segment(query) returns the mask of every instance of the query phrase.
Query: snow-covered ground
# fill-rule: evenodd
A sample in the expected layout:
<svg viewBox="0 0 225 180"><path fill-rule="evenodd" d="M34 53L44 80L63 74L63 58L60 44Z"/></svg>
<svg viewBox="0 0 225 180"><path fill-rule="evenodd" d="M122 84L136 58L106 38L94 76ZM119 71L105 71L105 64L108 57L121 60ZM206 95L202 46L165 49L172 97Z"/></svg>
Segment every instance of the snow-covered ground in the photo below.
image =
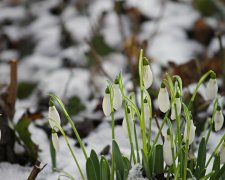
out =
<svg viewBox="0 0 225 180"><path fill-rule="evenodd" d="M111 144L111 129L109 119L103 117L102 112L95 112L95 108L103 96L108 77L103 76L98 69L87 68L88 61L85 54L90 51L90 47L86 43L85 39L90 39L93 35L93 31L96 27L103 12L107 12L104 16L104 20L98 32L104 37L106 44L115 50L111 53L103 57L102 67L113 80L120 71L122 71L127 90L132 86L130 73L126 70L129 59L122 53L124 40L121 34L120 21L121 19L125 38L132 36L131 26L132 22L127 16L123 15L119 18L114 9L113 0L98 0L92 1L80 11L75 5L75 1L70 1L64 8L63 12L59 15L54 15L50 10L62 3L62 0L51 0L33 1L25 6L21 3L15 6L10 6L9 1L5 0L0 2L0 22L2 25L0 32L4 34L13 42L18 42L28 38L34 45L32 52L24 56L17 48L4 48L5 44L0 46L0 83L5 84L9 79L9 70L5 62L12 58L19 59L18 64L18 78L19 82L25 81L37 83L37 88L30 96L24 100L18 100L16 104L16 113L14 119L15 124L26 109L36 110L40 93L45 97L51 92L66 100L73 96L78 96L82 102L86 107L85 111L81 112L78 116L83 119L87 116L105 120L85 138L83 140L87 145L86 149L88 153L94 148L98 154L107 145ZM207 48L195 40L188 38L187 33L193 26L196 21L201 15L192 6L190 1L177 2L161 0L127 0L124 6L128 8L134 7L138 9L142 15L148 19L139 25L140 30L137 35L138 42L147 41L146 55L153 60L151 64L155 78L153 84L154 88L159 88L161 81L160 77L162 66L167 66L169 61L173 61L177 64L182 64L197 56L205 51ZM47 118L38 120L29 127L34 142L39 145L40 150L39 154L40 162L48 164L38 176L37 180L56 180L60 173L52 172L49 145L49 140L45 132L34 125L47 123ZM75 179L79 179L79 174L71 155L62 136L59 136L60 151L57 155L57 167L73 175ZM26 179L31 171L31 167L23 167L18 164L0 163L0 179L15 180L13 179L21 180ZM122 130L122 126L116 126L116 139L123 153L129 155L129 143ZM81 164L82 169L85 170L85 160L81 150L73 145L77 142L73 139L69 138L71 144L78 160ZM71 34L70 40L76 42L69 44L69 47L62 47L61 43L62 37L62 25ZM218 51L219 47L215 38L209 45L207 53L211 56ZM219 140L214 132L209 140L210 152ZM73 68L63 67L66 58L75 66ZM208 19L209 23L212 27L217 27L217 22L213 19ZM123 115L122 110L116 114L116 118L121 119ZM157 130L156 125L153 125L153 135ZM47 116L47 108L43 113ZM9 20L12 23L2 23ZM165 135L166 128L162 130ZM224 134L222 130L219 135ZM90 96L94 96L90 101ZM28 18L32 15L32 19ZM204 93L204 89L200 92ZM20 0L17 2L24 2ZM225 36L223 40L225 43Z"/></svg>

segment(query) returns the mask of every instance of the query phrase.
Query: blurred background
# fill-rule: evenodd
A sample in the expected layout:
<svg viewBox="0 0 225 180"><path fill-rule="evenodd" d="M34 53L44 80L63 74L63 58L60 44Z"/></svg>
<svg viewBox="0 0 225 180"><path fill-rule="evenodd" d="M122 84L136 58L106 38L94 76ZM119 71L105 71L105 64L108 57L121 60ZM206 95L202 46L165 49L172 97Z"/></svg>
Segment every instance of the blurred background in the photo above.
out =
<svg viewBox="0 0 225 180"><path fill-rule="evenodd" d="M57 156L52 155L50 140L51 130L47 120L49 93L54 93L62 99L88 149L95 148L98 153L110 154L110 119L105 118L102 112L102 100L108 80L113 81L118 73L122 72L126 93L133 91L138 95L138 57L140 49L144 50L145 56L149 59L154 76L153 85L149 90L153 100L156 98L164 73L177 74L182 77L187 100L195 84L203 73L211 69L217 73L222 106L224 106L225 74L225 0L120 0L116 1L110 0L0 0L0 128L1 132L0 149L0 179L27 179L37 159L47 165L37 178L42 179L57 179L62 168L76 177L78 174L63 138L59 137L61 149ZM211 114L212 108L209 102L205 101L204 86L201 91L194 106L194 119L199 135L203 128L206 118ZM117 138L124 153L129 152L129 143L122 133L121 125L124 113L122 110L115 113ZM85 160L69 125L61 113L63 126L70 138L71 143L80 160ZM162 115L158 110L156 103L154 103L154 114L160 118ZM52 173L52 168L57 168L57 172ZM85 161L82 165L85 169Z"/></svg>

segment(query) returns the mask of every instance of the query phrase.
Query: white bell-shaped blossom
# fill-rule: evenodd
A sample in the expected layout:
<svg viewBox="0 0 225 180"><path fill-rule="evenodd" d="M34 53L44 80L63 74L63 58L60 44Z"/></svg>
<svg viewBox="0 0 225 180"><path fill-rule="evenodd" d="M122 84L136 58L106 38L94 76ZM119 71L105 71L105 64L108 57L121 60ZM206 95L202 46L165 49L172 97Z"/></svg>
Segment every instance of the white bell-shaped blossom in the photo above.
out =
<svg viewBox="0 0 225 180"><path fill-rule="evenodd" d="M176 106L178 117L180 115L182 106L181 104L181 100L180 97L176 97L175 101L176 101ZM176 118L175 107L175 103L172 105L171 112L171 120L175 120Z"/></svg>
<svg viewBox="0 0 225 180"><path fill-rule="evenodd" d="M150 110L149 105L146 99L144 101L144 114L145 124L148 125L149 124L150 114Z"/></svg>
<svg viewBox="0 0 225 180"><path fill-rule="evenodd" d="M56 132L53 132L52 135L52 140L53 146L56 152L59 152L60 147L59 144L58 136Z"/></svg>
<svg viewBox="0 0 225 180"><path fill-rule="evenodd" d="M49 106L48 118L50 126L51 126L51 128L57 131L58 131L58 126L60 126L61 122L59 114L55 106L53 105L51 106Z"/></svg>
<svg viewBox="0 0 225 180"><path fill-rule="evenodd" d="M134 124L131 113L130 113L128 109L128 119L130 130L132 136L133 134L134 125L133 122ZM127 124L126 117L123 118L122 127L126 137L129 137L128 129Z"/></svg>
<svg viewBox="0 0 225 180"><path fill-rule="evenodd" d="M119 86L119 84L113 84L113 106L115 110L118 110L122 105L122 96Z"/></svg>
<svg viewBox="0 0 225 180"><path fill-rule="evenodd" d="M169 166L171 166L173 163L172 153L172 149L170 135L167 134L165 138L165 140L163 146L163 156L165 163Z"/></svg>
<svg viewBox="0 0 225 180"><path fill-rule="evenodd" d="M214 123L215 131L219 131L222 127L224 122L224 117L221 110L221 109L219 105L215 113L214 119Z"/></svg>
<svg viewBox="0 0 225 180"><path fill-rule="evenodd" d="M188 140L189 138L189 145L193 142L195 137L195 133L196 127L195 127L192 119L190 122L190 130ZM183 141L186 142L187 136L188 127L188 123L186 122L184 133L184 137Z"/></svg>
<svg viewBox="0 0 225 180"><path fill-rule="evenodd" d="M221 149L220 150L220 154L219 152L220 156L220 161L223 165L225 162L225 141L222 145Z"/></svg>
<svg viewBox="0 0 225 180"><path fill-rule="evenodd" d="M148 64L149 65L144 65L143 68L143 83L145 88L147 89L152 85L153 79L153 75L150 65Z"/></svg>
<svg viewBox="0 0 225 180"><path fill-rule="evenodd" d="M218 91L218 86L215 73L213 73L212 72L211 77L208 82L206 86L206 95L209 100L213 100L216 96Z"/></svg>
<svg viewBox="0 0 225 180"><path fill-rule="evenodd" d="M102 108L105 115L105 116L109 116L111 113L111 108L110 97L110 93L108 87L107 87L105 91L104 98L103 96Z"/></svg>
<svg viewBox="0 0 225 180"><path fill-rule="evenodd" d="M169 110L170 104L169 95L167 90L164 84L162 83L158 96L158 105L160 110L164 113Z"/></svg>

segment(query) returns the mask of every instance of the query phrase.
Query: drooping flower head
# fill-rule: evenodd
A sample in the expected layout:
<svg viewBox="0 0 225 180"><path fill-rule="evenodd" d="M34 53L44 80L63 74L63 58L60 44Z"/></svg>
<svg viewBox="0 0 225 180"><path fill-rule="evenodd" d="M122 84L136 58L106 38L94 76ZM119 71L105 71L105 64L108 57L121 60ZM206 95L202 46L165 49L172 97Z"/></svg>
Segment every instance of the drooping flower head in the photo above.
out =
<svg viewBox="0 0 225 180"><path fill-rule="evenodd" d="M178 116L180 115L182 106L181 103L181 99L178 93L176 95L176 100L175 98L176 103L176 107ZM176 119L175 106L175 102L172 106L171 111L171 119L174 120Z"/></svg>
<svg viewBox="0 0 225 180"><path fill-rule="evenodd" d="M189 145L194 141L195 135L196 126L194 124L192 118L190 121L190 130L188 139L189 141L188 140L189 144L188 142ZM188 122L186 122L184 133L184 137L183 141L186 142L187 137L188 133L187 135L188 131Z"/></svg>
<svg viewBox="0 0 225 180"><path fill-rule="evenodd" d="M61 123L60 117L58 112L52 101L50 100L49 104L49 108L48 117L49 123L52 129L56 129L54 130L58 131L58 128L57 128Z"/></svg>
<svg viewBox="0 0 225 180"><path fill-rule="evenodd" d="M218 91L218 86L216 78L216 75L213 71L210 75L210 78L206 86L206 95L209 100L213 100L216 96Z"/></svg>
<svg viewBox="0 0 225 180"><path fill-rule="evenodd" d="M111 114L111 110L110 95L110 91L108 86L105 90L105 93L103 98L102 107L103 111L105 115L105 116L109 116Z"/></svg>
<svg viewBox="0 0 225 180"><path fill-rule="evenodd" d="M52 143L54 148L56 152L59 152L60 149L59 142L57 133L53 128L52 132L52 136L51 140L52 138Z"/></svg>
<svg viewBox="0 0 225 180"><path fill-rule="evenodd" d="M147 89L152 85L153 79L153 74L147 58L144 58L143 61L143 83L145 88Z"/></svg>
<svg viewBox="0 0 225 180"><path fill-rule="evenodd" d="M164 83L162 83L161 86L158 96L158 101L159 109L164 113L169 110L170 104L169 95Z"/></svg>
<svg viewBox="0 0 225 180"><path fill-rule="evenodd" d="M169 166L171 166L173 163L172 153L171 138L169 128L167 131L167 136L166 134L165 140L163 146L163 156L165 163Z"/></svg>
<svg viewBox="0 0 225 180"><path fill-rule="evenodd" d="M119 86L119 78L118 76L115 80L115 81L112 87L113 87L113 106L115 110L118 110L122 105L122 96Z"/></svg>
<svg viewBox="0 0 225 180"><path fill-rule="evenodd" d="M224 122L224 117L222 113L221 108L220 106L217 106L217 109L215 113L214 119L214 123L215 131L219 131L222 127Z"/></svg>

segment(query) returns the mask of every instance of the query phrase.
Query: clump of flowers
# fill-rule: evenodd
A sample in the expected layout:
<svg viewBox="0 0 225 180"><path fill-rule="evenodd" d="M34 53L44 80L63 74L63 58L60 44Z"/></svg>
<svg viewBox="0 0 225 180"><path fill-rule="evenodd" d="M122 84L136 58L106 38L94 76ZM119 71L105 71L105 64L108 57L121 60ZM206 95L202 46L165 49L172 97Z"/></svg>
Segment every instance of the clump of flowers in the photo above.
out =
<svg viewBox="0 0 225 180"><path fill-rule="evenodd" d="M153 81L153 74L148 60L143 54L141 49L139 59L139 69L140 95L141 103L140 108L136 102L133 93L126 95L123 86L121 73L116 77L113 83L109 81L106 88L102 104L103 112L105 116L111 116L112 132L112 139L111 143L112 153L110 161L104 156L99 157L94 149L88 156L81 139L72 120L68 114L61 100L56 96L51 94L48 120L52 129L52 142L56 151L59 151L59 146L57 133L61 133L66 141L82 179L95 180L133 179L134 176L143 179L223 179L225 172L225 156L225 136L224 134L208 159L206 157L208 141L214 125L215 131L221 130L224 120L221 108L218 103L218 87L215 73L211 70L205 73L200 79L190 100L187 104L183 102L183 94L182 79L176 75L171 77L168 73L163 80L160 87L157 100L158 107L164 116L160 124L158 122L158 131L155 137L152 137L152 133L153 110L151 97L149 93L151 91L150 87ZM206 94L209 100L213 100L214 106L212 116L210 119L208 131L201 136L200 142L195 149L197 149L197 156L191 159L189 154L193 153L193 146L196 137L195 134L196 129L195 122L192 116L192 106L199 88L204 83L208 77L210 77L206 87ZM66 134L61 126L59 114L53 104L58 104L72 128L82 149L86 162L86 172L83 172L69 143ZM126 136L129 140L130 146L130 159L123 155L116 141L120 137L116 137L114 128L115 124L114 113L123 106L124 118L122 124ZM141 129L141 144L138 140L136 129ZM167 133L163 136L162 132L163 128L168 128ZM206 171L210 163L213 165L211 171ZM159 141L160 136L163 143Z"/></svg>

